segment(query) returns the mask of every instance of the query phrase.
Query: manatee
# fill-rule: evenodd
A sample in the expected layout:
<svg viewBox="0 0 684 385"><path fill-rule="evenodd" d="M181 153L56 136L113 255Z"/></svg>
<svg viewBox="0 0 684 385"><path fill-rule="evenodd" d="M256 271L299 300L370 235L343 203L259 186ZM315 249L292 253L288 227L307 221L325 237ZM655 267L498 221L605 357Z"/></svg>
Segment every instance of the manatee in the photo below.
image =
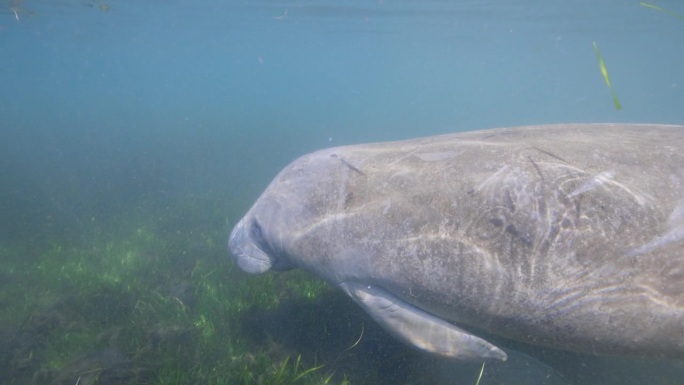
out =
<svg viewBox="0 0 684 385"><path fill-rule="evenodd" d="M630 355L684 359L684 126L637 124L566 124L482 130L401 141L330 148L305 155L283 169L232 231L228 244L239 267L249 273L303 268L344 291L390 334L410 345L436 355L457 360L506 360L506 352L480 336L498 336L530 344L598 355Z"/></svg>

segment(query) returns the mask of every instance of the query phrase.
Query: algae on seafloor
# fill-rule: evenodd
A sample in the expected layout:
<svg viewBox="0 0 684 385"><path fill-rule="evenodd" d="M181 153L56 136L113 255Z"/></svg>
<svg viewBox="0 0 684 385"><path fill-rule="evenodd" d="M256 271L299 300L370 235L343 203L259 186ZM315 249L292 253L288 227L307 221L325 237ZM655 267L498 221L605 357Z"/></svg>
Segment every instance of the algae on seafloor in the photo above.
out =
<svg viewBox="0 0 684 385"><path fill-rule="evenodd" d="M182 383L243 384L258 383L269 384L288 383L315 384L349 382L343 374L334 375L313 355L307 356L264 336L249 337L255 314L260 322L278 312L285 300L288 305L316 301L320 294L331 290L327 285L302 273L245 278L235 267L223 245L225 236L222 232L168 231L165 227L139 222L110 231L98 230L89 242L68 245L53 243L48 247L22 250L9 248L0 249L0 301L7 310L0 313L0 326L3 331L0 343L0 384L54 383L178 384Z"/></svg>

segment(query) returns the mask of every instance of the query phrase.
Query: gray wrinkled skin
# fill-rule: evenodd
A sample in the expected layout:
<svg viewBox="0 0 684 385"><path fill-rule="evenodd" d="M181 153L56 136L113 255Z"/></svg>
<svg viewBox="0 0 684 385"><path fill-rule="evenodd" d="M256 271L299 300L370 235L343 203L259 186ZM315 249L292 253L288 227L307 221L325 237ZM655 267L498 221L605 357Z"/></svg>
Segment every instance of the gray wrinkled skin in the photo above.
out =
<svg viewBox="0 0 684 385"><path fill-rule="evenodd" d="M511 128L470 132L394 142L332 148L305 155L284 168L233 231L229 244L240 268L253 273L297 267L305 269L352 294L346 287L366 287L388 293L387 297L474 332L481 330L524 342L589 353L684 358L684 126L609 124L576 124Z"/></svg>

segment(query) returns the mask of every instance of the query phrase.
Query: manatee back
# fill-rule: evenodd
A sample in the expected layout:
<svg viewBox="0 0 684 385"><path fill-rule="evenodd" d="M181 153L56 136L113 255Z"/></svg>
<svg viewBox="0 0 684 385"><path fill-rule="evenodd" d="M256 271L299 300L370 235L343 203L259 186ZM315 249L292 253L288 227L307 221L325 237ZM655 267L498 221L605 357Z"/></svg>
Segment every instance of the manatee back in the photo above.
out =
<svg viewBox="0 0 684 385"><path fill-rule="evenodd" d="M308 205L323 208L319 221L298 236L296 254L324 260L327 280L365 280L378 284L404 300L427 311L463 325L483 328L520 340L584 351L628 353L668 352L680 355L684 350L684 128L677 126L587 124L527 127L462 133L398 142L343 147L321 151L305 158L312 165L324 160L328 182L322 182ZM321 270L319 261L300 262L311 270Z"/></svg>

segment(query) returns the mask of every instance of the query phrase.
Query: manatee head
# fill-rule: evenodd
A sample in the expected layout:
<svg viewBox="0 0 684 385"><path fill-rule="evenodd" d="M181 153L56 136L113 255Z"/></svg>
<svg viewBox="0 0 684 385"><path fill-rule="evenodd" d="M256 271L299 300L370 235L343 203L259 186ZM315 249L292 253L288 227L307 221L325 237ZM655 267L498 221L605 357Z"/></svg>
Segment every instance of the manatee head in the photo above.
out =
<svg viewBox="0 0 684 385"><path fill-rule="evenodd" d="M247 213L235 227L230 236L228 244L237 263L242 270L254 274L263 273L271 269L282 271L306 265L305 257L298 248L298 240L324 219L327 214L331 213L338 199L334 195L341 191L335 174L343 164L331 149L307 155L295 161L281 171Z"/></svg>
<svg viewBox="0 0 684 385"><path fill-rule="evenodd" d="M230 234L229 246L240 268L249 273L263 273L270 269L279 270L301 267L340 288L358 304L382 327L401 341L438 356L460 360L506 360L506 353L490 343L426 311L417 304L408 303L385 285L393 286L392 262L371 249L376 243L378 223L364 217L388 209L385 194L363 194L373 176L371 167L363 172L360 167L363 151L358 152L346 147L321 151L302 157L285 168L273 181Z"/></svg>

